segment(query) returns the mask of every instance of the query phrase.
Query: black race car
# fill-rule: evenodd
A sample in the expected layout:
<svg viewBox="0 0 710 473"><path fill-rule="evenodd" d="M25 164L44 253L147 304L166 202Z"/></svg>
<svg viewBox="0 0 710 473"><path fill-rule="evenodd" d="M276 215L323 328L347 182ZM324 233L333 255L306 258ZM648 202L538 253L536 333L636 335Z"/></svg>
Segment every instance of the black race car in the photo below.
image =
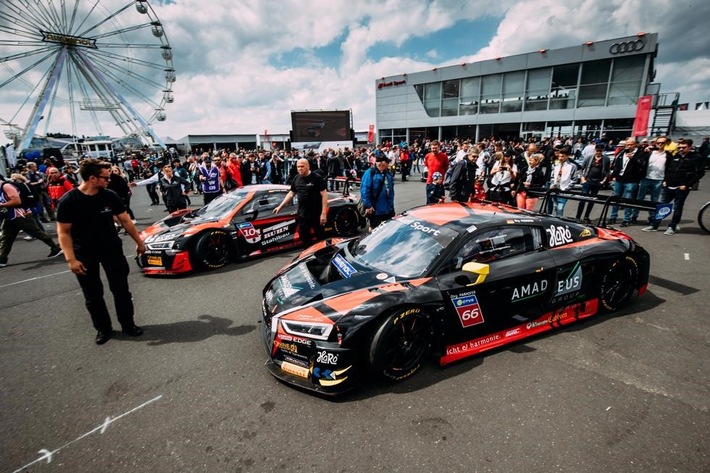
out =
<svg viewBox="0 0 710 473"><path fill-rule="evenodd" d="M187 209L176 212L145 229L140 235L148 250L137 261L144 274L151 275L184 273L196 269L213 269L222 267L231 261L239 261L248 257L261 255L295 247L301 244L296 223L297 197L277 214L272 211L281 203L289 190L289 185L253 185L236 189L221 196L200 209L192 210ZM365 219L358 213L356 200L334 193L329 193L328 221L325 226L326 232L337 235L352 235L365 224Z"/></svg>
<svg viewBox="0 0 710 473"><path fill-rule="evenodd" d="M649 254L623 232L486 202L479 204L448 203L415 208L391 219L363 238L325 240L307 250L274 277L263 290L262 339L268 355L266 367L277 378L300 387L328 394L338 394L355 386L369 375L396 382L414 375L432 352L443 365L589 317L603 310L612 311L627 303L634 293L644 294L649 280Z"/></svg>

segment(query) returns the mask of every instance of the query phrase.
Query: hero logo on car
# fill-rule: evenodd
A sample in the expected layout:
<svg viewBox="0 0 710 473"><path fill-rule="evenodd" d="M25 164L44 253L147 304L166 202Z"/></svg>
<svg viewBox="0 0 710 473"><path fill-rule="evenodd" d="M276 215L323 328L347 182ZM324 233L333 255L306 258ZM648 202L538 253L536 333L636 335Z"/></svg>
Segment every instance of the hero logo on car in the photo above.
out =
<svg viewBox="0 0 710 473"><path fill-rule="evenodd" d="M261 234L259 230L255 228L251 223L247 222L245 223L241 223L237 225L238 230L248 243L258 243L261 239Z"/></svg>
<svg viewBox="0 0 710 473"><path fill-rule="evenodd" d="M338 359L338 355L336 354L330 353L326 351L319 351L318 356L316 362L319 363L331 365L337 365Z"/></svg>
<svg viewBox="0 0 710 473"><path fill-rule="evenodd" d="M450 298L456 310L463 327L465 328L473 326L484 322L484 320L480 306L476 296L475 292L463 294Z"/></svg>
<svg viewBox="0 0 710 473"><path fill-rule="evenodd" d="M575 242L574 241L570 231L567 226L564 227L552 225L546 231L549 235L549 243L550 247L555 247Z"/></svg>

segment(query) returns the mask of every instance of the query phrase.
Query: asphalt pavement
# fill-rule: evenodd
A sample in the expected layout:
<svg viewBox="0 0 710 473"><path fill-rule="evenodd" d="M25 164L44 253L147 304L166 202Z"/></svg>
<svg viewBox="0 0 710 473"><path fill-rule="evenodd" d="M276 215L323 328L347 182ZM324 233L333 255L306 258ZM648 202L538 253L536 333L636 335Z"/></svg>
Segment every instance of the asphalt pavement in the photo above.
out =
<svg viewBox="0 0 710 473"><path fill-rule="evenodd" d="M62 258L46 259L48 248L40 242L17 240L7 267L0 269L0 471L147 471L156 472L188 471L429 472L439 470L463 472L710 472L710 310L704 296L710 288L710 235L703 234L694 220L701 205L710 199L710 178L705 178L700 190L690 194L679 234L643 233L640 225L625 229L652 254L650 290L618 313L594 319L440 369L433 360L416 376L398 385L369 384L341 399L331 400L297 390L275 380L263 366L266 358L258 336L261 290L268 279L297 253L289 252L178 278L149 278L142 276L131 259L136 250L129 237L122 237L132 268L129 280L143 336L136 339L118 335L103 346L94 345L94 333L78 284ZM424 184L415 179L396 183L397 212L424 203ZM145 189L138 188L132 204L141 229L165 215L161 208L150 205ZM566 214L573 215L576 203L569 202Z"/></svg>

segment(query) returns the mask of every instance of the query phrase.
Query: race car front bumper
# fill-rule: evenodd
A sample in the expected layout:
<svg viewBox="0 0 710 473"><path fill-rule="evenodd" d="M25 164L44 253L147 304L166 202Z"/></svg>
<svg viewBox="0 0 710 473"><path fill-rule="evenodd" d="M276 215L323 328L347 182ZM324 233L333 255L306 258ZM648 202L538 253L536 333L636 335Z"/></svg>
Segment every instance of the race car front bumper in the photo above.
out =
<svg viewBox="0 0 710 473"><path fill-rule="evenodd" d="M261 321L261 338L268 357L265 365L271 374L280 380L301 388L327 395L339 395L356 387L361 363L357 361L355 351L350 348L341 346L336 342L323 341L286 333L278 327L280 322L268 316L264 305L264 316Z"/></svg>
<svg viewBox="0 0 710 473"><path fill-rule="evenodd" d="M193 270L190 260L188 251L148 251L137 258L137 262L142 272L146 275L174 275L189 272Z"/></svg>

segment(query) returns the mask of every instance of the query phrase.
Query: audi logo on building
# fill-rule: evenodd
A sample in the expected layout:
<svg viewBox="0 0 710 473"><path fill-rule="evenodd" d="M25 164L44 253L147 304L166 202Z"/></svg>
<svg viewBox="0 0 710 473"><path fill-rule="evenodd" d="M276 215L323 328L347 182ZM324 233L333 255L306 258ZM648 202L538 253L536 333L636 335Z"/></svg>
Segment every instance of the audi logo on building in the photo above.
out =
<svg viewBox="0 0 710 473"><path fill-rule="evenodd" d="M612 54L619 54L636 52L640 51L644 49L645 45L644 40L638 39L633 41L615 43L610 46L609 51Z"/></svg>

